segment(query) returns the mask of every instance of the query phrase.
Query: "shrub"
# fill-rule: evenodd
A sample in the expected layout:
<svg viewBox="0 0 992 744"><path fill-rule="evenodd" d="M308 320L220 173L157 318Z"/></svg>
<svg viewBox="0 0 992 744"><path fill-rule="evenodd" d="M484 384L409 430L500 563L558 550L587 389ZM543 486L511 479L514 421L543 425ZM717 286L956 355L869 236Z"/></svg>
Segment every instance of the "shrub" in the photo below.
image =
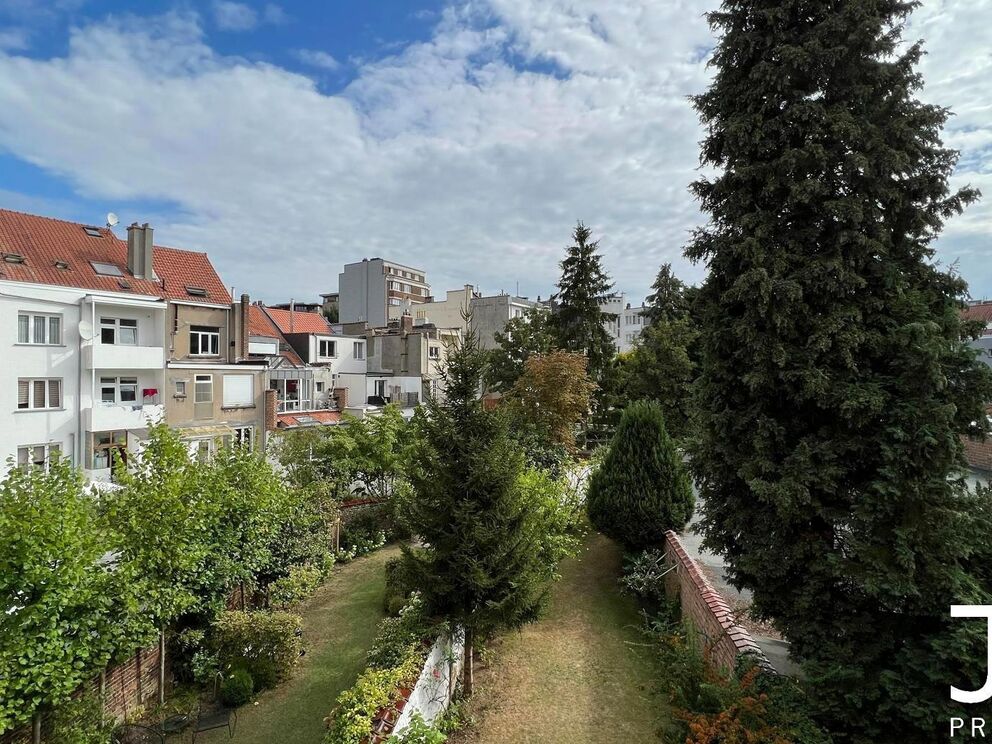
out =
<svg viewBox="0 0 992 744"><path fill-rule="evenodd" d="M602 464L589 479L587 509L591 521L600 531L634 549L659 545L663 541L665 530L682 530L692 514L695 499L681 458L666 430L661 408L656 402L638 401L627 407Z"/></svg>
<svg viewBox="0 0 992 744"><path fill-rule="evenodd" d="M436 728L426 723L418 712L412 716L407 728L399 734L394 734L387 739L387 744L444 744L448 737Z"/></svg>
<svg viewBox="0 0 992 744"><path fill-rule="evenodd" d="M666 601L664 574L666 570L664 554L661 550L649 549L632 557L628 558L624 567L624 576L619 580L623 590L635 596L652 607L658 606Z"/></svg>
<svg viewBox="0 0 992 744"><path fill-rule="evenodd" d="M422 603L418 595L414 595L406 606L400 612L398 617L386 618L380 622L376 636L367 655L369 665L374 668L385 669L401 665L406 659L416 655L424 655L423 640L431 634L433 629L426 619Z"/></svg>
<svg viewBox="0 0 992 744"><path fill-rule="evenodd" d="M291 566L287 576L273 582L270 586L270 604L277 609L287 609L299 603L311 595L320 585L325 575L322 567L303 565Z"/></svg>
<svg viewBox="0 0 992 744"><path fill-rule="evenodd" d="M90 693L67 701L58 707L55 713L51 732L45 740L51 744L106 744L115 723L104 714L102 703L96 694Z"/></svg>
<svg viewBox="0 0 992 744"><path fill-rule="evenodd" d="M221 701L228 707L238 707L250 701L254 693L254 682L252 676L246 669L235 669L223 680L220 690Z"/></svg>
<svg viewBox="0 0 992 744"><path fill-rule="evenodd" d="M302 621L299 616L284 612L254 612L228 611L220 614L213 624L213 642L221 667L227 670L239 668L248 670L259 690L271 687L289 676L299 659L302 648L302 639L297 633Z"/></svg>
<svg viewBox="0 0 992 744"><path fill-rule="evenodd" d="M414 589L413 580L406 563L401 557L388 559L385 565L385 590L383 604L384 610L391 616L398 615L400 611L406 604L408 598Z"/></svg>

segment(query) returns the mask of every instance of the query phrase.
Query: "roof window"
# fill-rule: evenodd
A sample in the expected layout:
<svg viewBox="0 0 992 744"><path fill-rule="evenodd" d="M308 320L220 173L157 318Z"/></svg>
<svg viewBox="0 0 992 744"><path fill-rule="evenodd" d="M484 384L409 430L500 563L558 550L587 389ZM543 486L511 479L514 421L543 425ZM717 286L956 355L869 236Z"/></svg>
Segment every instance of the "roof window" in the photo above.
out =
<svg viewBox="0 0 992 744"><path fill-rule="evenodd" d="M311 416L295 416L294 418L298 424L303 424L316 423L316 419Z"/></svg>
<svg viewBox="0 0 992 744"><path fill-rule="evenodd" d="M66 261L62 260L57 260L54 264L55 267L62 270L67 270L70 268L70 264Z"/></svg>
<svg viewBox="0 0 992 744"><path fill-rule="evenodd" d="M185 288L188 295L192 296L196 296L203 297L207 296L207 292L205 288L190 285L186 285Z"/></svg>
<svg viewBox="0 0 992 744"><path fill-rule="evenodd" d="M86 234L91 237L102 237L102 234L99 228L91 226L84 226L83 229Z"/></svg>
<svg viewBox="0 0 992 744"><path fill-rule="evenodd" d="M16 253L3 253L3 260L8 263L15 264L21 264L25 263L25 259L23 255Z"/></svg>
<svg viewBox="0 0 992 744"><path fill-rule="evenodd" d="M94 261L90 261L91 265L96 273L100 275L109 276L123 277L124 275L121 269L114 264Z"/></svg>
<svg viewBox="0 0 992 744"><path fill-rule="evenodd" d="M120 279L119 281L118 279L118 284L121 289L131 289L131 285L128 281L124 279Z"/></svg>

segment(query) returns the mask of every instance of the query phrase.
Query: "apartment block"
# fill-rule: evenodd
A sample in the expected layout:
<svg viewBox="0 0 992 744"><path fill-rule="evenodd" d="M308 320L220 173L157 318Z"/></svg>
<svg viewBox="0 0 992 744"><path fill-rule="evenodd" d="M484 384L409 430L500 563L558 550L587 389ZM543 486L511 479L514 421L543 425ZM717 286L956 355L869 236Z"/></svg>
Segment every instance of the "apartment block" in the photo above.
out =
<svg viewBox="0 0 992 744"><path fill-rule="evenodd" d="M372 258L345 265L343 272L339 276L338 297L339 323L365 323L370 327L384 327L388 324L390 307L398 307L405 301L416 304L428 301L432 293L423 270L414 268L379 258Z"/></svg>

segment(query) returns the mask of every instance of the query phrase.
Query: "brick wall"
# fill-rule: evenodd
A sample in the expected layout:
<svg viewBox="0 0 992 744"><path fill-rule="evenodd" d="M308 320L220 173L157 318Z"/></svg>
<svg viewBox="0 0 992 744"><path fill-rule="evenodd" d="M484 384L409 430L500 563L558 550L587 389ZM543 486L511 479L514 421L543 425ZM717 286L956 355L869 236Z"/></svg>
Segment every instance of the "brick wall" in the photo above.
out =
<svg viewBox="0 0 992 744"><path fill-rule="evenodd" d="M992 471L992 438L985 441L974 440L967 437L962 437L965 457L969 465L975 468L987 471Z"/></svg>
<svg viewBox="0 0 992 744"><path fill-rule="evenodd" d="M103 675L97 675L78 689L72 696L77 698L89 691L99 695L102 687L104 698L104 708L108 716L121 720L141 706L151 706L157 703L159 691L159 668L160 658L159 647L155 646L137 651L133 657L115 666L108 668ZM29 744L33 741L31 724L0 736L0 744ZM52 715L45 715L43 719L41 740L45 742L45 734L51 725Z"/></svg>
<svg viewBox="0 0 992 744"><path fill-rule="evenodd" d="M747 630L737 623L730 608L722 596L713 588L696 563L686 552L677 534L669 530L666 534L665 547L666 566L675 568L665 575L666 591L669 597L679 597L682 615L697 632L710 662L717 668L727 671L733 670L738 656L744 653L756 653L770 671L771 667Z"/></svg>

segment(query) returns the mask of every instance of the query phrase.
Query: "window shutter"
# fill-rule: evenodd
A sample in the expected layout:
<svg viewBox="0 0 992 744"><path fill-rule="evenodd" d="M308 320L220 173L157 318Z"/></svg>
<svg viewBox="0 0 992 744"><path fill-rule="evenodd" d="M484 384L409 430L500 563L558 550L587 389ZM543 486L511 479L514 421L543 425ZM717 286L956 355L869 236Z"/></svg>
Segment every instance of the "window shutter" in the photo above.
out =
<svg viewBox="0 0 992 744"><path fill-rule="evenodd" d="M46 380L35 380L32 382L33 386L33 408L46 408L45 404Z"/></svg>
<svg viewBox="0 0 992 744"><path fill-rule="evenodd" d="M53 408L61 408L61 380L48 380L48 390L49 394L48 399L48 407Z"/></svg>
<svg viewBox="0 0 992 744"><path fill-rule="evenodd" d="M254 401L253 390L253 377L250 375L223 375L223 402L224 406L248 406L252 405Z"/></svg>
<svg viewBox="0 0 992 744"><path fill-rule="evenodd" d="M29 381L25 380L18 380L18 408L27 408L29 401Z"/></svg>

